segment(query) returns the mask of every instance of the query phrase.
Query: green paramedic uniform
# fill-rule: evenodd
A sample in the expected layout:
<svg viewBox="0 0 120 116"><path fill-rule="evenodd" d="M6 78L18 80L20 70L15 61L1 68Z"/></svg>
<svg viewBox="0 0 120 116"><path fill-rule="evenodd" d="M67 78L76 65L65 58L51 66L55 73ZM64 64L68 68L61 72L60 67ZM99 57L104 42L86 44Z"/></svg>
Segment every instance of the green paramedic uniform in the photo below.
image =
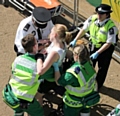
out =
<svg viewBox="0 0 120 116"><path fill-rule="evenodd" d="M64 109L63 107L64 115L67 116L79 116L79 114L80 112L85 113L89 113L90 111L90 107L86 105L82 105L84 104L82 101L85 96L87 96L93 92L95 88L95 81L96 73L90 62L87 62L81 66L80 66L78 62L75 62L66 72L66 73L59 78L58 83L66 88L66 91L64 97L63 95ZM76 69L79 67L80 70L79 71L77 75L76 73ZM91 106L93 105L95 104L91 104Z"/></svg>
<svg viewBox="0 0 120 116"><path fill-rule="evenodd" d="M24 112L26 112L32 116L43 116L43 109L40 105L39 103L34 97L36 94L40 83L39 79L39 75L37 73L37 69L35 56L27 53L26 54L18 56L15 60L12 66L12 75L8 85L4 88L3 94L3 98L6 103L15 111L15 115L13 116L23 116L24 114Z"/></svg>

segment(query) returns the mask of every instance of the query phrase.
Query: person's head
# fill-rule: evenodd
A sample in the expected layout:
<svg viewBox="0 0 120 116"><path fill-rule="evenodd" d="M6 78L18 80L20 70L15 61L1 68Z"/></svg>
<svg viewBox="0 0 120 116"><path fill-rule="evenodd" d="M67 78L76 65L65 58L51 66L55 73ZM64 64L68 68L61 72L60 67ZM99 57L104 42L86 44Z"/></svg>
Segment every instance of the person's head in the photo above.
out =
<svg viewBox="0 0 120 116"><path fill-rule="evenodd" d="M43 27L44 29L47 25L47 22L51 20L51 14L49 10L43 7L35 7L32 14L32 19L35 26L42 29Z"/></svg>
<svg viewBox="0 0 120 116"><path fill-rule="evenodd" d="M95 10L98 15L98 19L101 21L103 21L108 18L110 18L110 13L112 13L111 6L110 6L106 4L101 4L97 7L96 8Z"/></svg>
<svg viewBox="0 0 120 116"><path fill-rule="evenodd" d="M36 54L38 50L38 45L37 41L34 36L33 34L29 34L25 36L21 41L22 45L26 52Z"/></svg>
<svg viewBox="0 0 120 116"><path fill-rule="evenodd" d="M81 45L76 45L73 50L73 54L74 60L75 62L79 62L81 64L85 63L85 62L90 60L90 54L87 47L83 44L79 44Z"/></svg>
<svg viewBox="0 0 120 116"><path fill-rule="evenodd" d="M69 44L69 42L70 42L72 38L72 34L69 32L68 31L67 27L65 25L61 24L55 24L51 31L50 36L50 40L51 42L55 40L55 39L59 41L66 41L67 44Z"/></svg>

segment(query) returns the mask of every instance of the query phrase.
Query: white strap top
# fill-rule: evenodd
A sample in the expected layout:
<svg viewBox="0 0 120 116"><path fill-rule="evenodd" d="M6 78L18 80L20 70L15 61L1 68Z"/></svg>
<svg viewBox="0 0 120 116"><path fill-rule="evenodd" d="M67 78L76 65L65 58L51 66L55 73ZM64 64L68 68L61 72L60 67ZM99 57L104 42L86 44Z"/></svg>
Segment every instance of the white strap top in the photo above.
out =
<svg viewBox="0 0 120 116"><path fill-rule="evenodd" d="M64 42L65 48L65 49L63 49L56 47L53 48L53 44L52 42L48 48L47 47L47 51L48 55L51 51L56 51L59 55L60 57L58 61L59 66L61 66L64 59L66 55L66 45Z"/></svg>

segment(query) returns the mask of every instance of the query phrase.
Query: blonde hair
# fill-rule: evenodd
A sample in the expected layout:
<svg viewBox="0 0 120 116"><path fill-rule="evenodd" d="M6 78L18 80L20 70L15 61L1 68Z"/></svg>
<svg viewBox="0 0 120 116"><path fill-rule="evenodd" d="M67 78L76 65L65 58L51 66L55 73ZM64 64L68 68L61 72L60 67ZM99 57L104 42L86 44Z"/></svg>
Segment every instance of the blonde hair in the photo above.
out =
<svg viewBox="0 0 120 116"><path fill-rule="evenodd" d="M56 31L56 33L57 33L59 38L66 42L68 44L69 44L72 38L72 34L69 32L68 31L68 30L66 26L62 24L55 24L54 27L54 31Z"/></svg>
<svg viewBox="0 0 120 116"><path fill-rule="evenodd" d="M90 54L87 47L83 44L79 44L81 45L76 45L74 48L73 53L78 55L79 59L77 60L81 63L83 63L90 60Z"/></svg>

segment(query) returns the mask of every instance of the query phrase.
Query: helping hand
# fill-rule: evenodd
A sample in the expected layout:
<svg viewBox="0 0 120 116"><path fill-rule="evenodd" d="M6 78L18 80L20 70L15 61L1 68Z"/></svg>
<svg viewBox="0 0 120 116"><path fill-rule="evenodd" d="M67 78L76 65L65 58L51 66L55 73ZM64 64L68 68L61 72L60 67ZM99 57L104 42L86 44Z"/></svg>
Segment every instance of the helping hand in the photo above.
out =
<svg viewBox="0 0 120 116"><path fill-rule="evenodd" d="M96 58L100 55L98 54L100 53L96 52L94 53L89 57L93 60L96 59L98 59Z"/></svg>
<svg viewBox="0 0 120 116"><path fill-rule="evenodd" d="M70 41L70 46L74 47L76 43L77 40L75 38L71 43Z"/></svg>
<svg viewBox="0 0 120 116"><path fill-rule="evenodd" d="M54 62L53 65L55 71L59 71L59 69L58 62Z"/></svg>

